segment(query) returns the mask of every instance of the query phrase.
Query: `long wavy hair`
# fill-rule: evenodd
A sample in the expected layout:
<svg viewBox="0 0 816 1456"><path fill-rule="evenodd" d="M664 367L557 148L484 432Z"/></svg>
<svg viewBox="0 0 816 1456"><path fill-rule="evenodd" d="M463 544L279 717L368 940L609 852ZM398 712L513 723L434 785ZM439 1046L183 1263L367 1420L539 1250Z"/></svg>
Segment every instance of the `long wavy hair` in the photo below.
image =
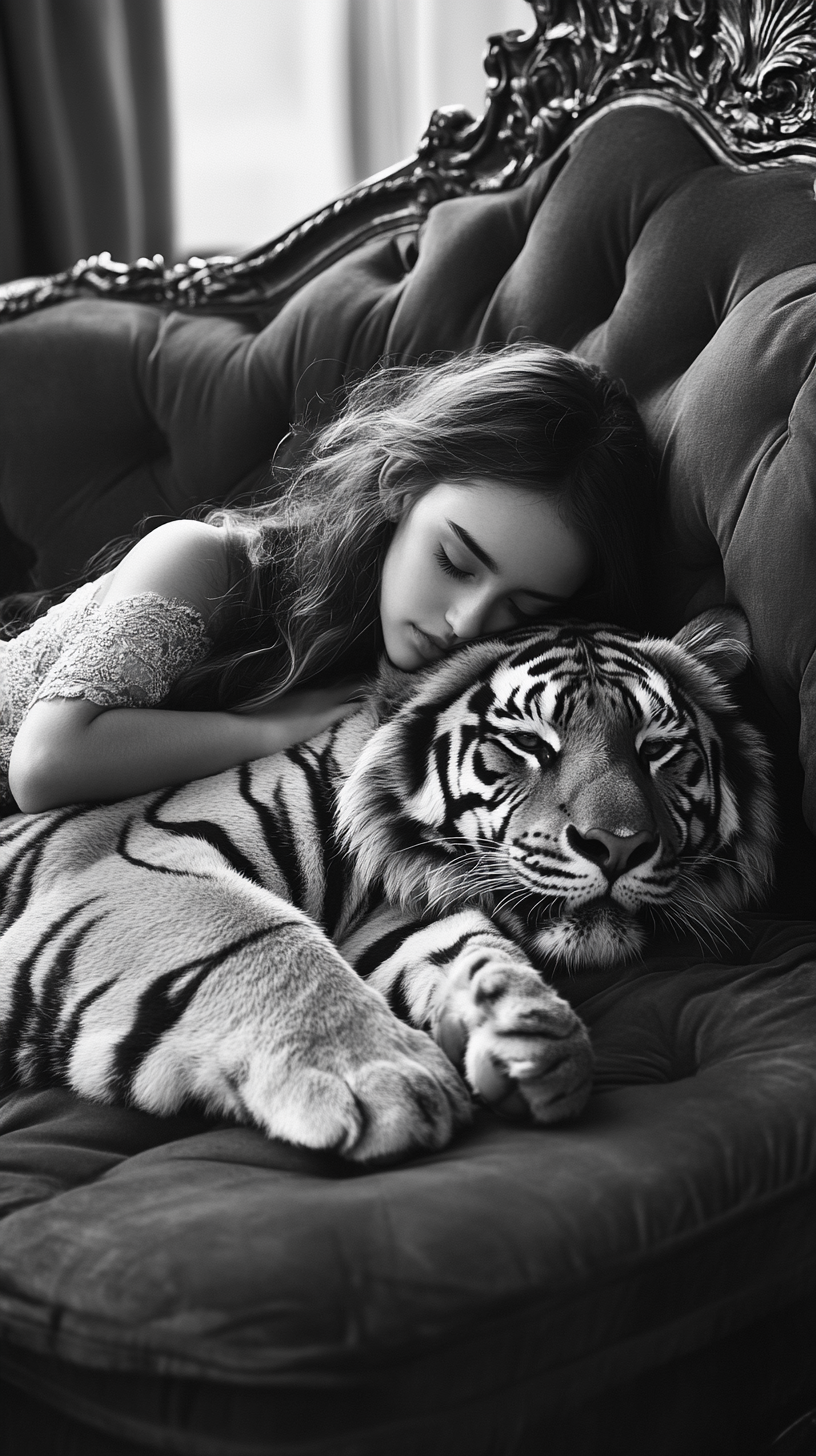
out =
<svg viewBox="0 0 816 1456"><path fill-rule="evenodd" d="M233 579L210 624L216 651L179 681L170 700L171 705L252 709L305 682L372 669L380 646L378 597L383 560L398 520L422 494L438 483L489 483L557 498L562 517L588 545L593 564L590 581L570 604L570 613L635 625L640 617L655 481L645 434L634 403L622 385L579 357L542 344L522 344L419 366L383 366L350 389L336 418L310 435L299 432L300 462L283 481L274 479L268 496L248 507L212 510L205 519L225 531Z"/></svg>

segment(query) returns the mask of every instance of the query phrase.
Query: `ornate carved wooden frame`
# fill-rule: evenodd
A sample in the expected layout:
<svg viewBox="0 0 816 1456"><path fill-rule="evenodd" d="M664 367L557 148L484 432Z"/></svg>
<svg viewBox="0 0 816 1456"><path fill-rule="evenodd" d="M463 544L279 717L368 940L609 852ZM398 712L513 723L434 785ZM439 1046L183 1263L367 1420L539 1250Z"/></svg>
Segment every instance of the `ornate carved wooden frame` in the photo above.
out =
<svg viewBox="0 0 816 1456"><path fill-rule="evenodd" d="M477 120L461 108L436 110L415 154L391 170L368 179L273 241L240 257L195 259L167 270L160 257L125 266L105 255L81 261L69 271L0 291L0 319L12 317L78 295L121 298L198 311L274 313L303 283L368 239L416 228L433 205L447 197L517 187L533 169L606 111L638 103L680 113L722 163L743 171L800 161L816 164L816 3L812 0L530 0L532 29L489 37L484 64L488 80L485 113Z"/></svg>

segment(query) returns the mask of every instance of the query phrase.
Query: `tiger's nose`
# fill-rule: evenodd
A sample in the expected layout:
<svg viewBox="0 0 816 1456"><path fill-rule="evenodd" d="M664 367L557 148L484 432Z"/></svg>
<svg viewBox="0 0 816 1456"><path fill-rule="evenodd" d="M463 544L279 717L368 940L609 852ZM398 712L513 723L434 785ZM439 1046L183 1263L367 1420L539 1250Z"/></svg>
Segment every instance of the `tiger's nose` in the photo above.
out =
<svg viewBox="0 0 816 1456"><path fill-rule="evenodd" d="M660 840L655 833L644 830L628 835L619 835L598 827L590 827L582 833L573 828L569 835L573 849L600 867L610 882L649 859L657 847Z"/></svg>

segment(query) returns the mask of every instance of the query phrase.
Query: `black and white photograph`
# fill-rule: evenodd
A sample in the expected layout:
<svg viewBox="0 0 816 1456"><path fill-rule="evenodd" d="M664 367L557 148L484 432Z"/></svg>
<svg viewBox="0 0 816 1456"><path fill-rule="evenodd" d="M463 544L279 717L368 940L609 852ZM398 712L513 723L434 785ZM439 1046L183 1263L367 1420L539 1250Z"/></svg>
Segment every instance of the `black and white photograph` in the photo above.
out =
<svg viewBox="0 0 816 1456"><path fill-rule="evenodd" d="M20 1456L816 1456L816 0L0 0L0 1455Z"/></svg>

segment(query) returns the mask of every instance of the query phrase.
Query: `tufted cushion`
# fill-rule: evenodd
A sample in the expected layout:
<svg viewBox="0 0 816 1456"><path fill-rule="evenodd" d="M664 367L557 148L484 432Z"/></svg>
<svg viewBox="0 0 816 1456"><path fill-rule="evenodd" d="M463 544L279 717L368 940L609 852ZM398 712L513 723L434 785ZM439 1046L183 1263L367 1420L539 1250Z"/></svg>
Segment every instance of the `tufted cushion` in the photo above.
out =
<svg viewBox="0 0 816 1456"><path fill-rule="evenodd" d="M776 710L801 745L807 821L816 828L816 603L811 585L816 546L812 361L816 314L816 209L812 167L794 166L742 175L717 164L681 119L645 105L606 114L574 144L568 157L541 168L516 192L450 201L434 208L420 238L418 263L408 238L371 243L306 285L275 317L247 319L170 315L142 306L81 300L0 327L0 508L14 536L37 552L37 582L54 584L77 574L89 553L149 514L157 519L239 495L265 479L266 463L295 415L327 409L346 377L370 368L384 353L401 360L530 334L578 351L623 378L639 400L662 464L665 536L658 609L668 627L724 595L741 604L749 616L763 684Z"/></svg>
<svg viewBox="0 0 816 1456"><path fill-rule="evenodd" d="M210 1452L389 1452L510 1450L564 1409L766 1315L816 1288L816 964L813 927L748 918L715 964L676 946L623 974L585 975L564 987L592 1029L598 1062L596 1095L578 1125L546 1131L505 1126L485 1112L447 1151L391 1170L360 1172L332 1158L271 1143L254 1131L192 1119L162 1122L131 1111L92 1106L61 1092L13 1094L0 1107L0 1212L0 1322L15 1344L4 1358L16 1382L115 1434L150 1444L165 1427L166 1450L185 1450L184 1435L194 1429Z"/></svg>

